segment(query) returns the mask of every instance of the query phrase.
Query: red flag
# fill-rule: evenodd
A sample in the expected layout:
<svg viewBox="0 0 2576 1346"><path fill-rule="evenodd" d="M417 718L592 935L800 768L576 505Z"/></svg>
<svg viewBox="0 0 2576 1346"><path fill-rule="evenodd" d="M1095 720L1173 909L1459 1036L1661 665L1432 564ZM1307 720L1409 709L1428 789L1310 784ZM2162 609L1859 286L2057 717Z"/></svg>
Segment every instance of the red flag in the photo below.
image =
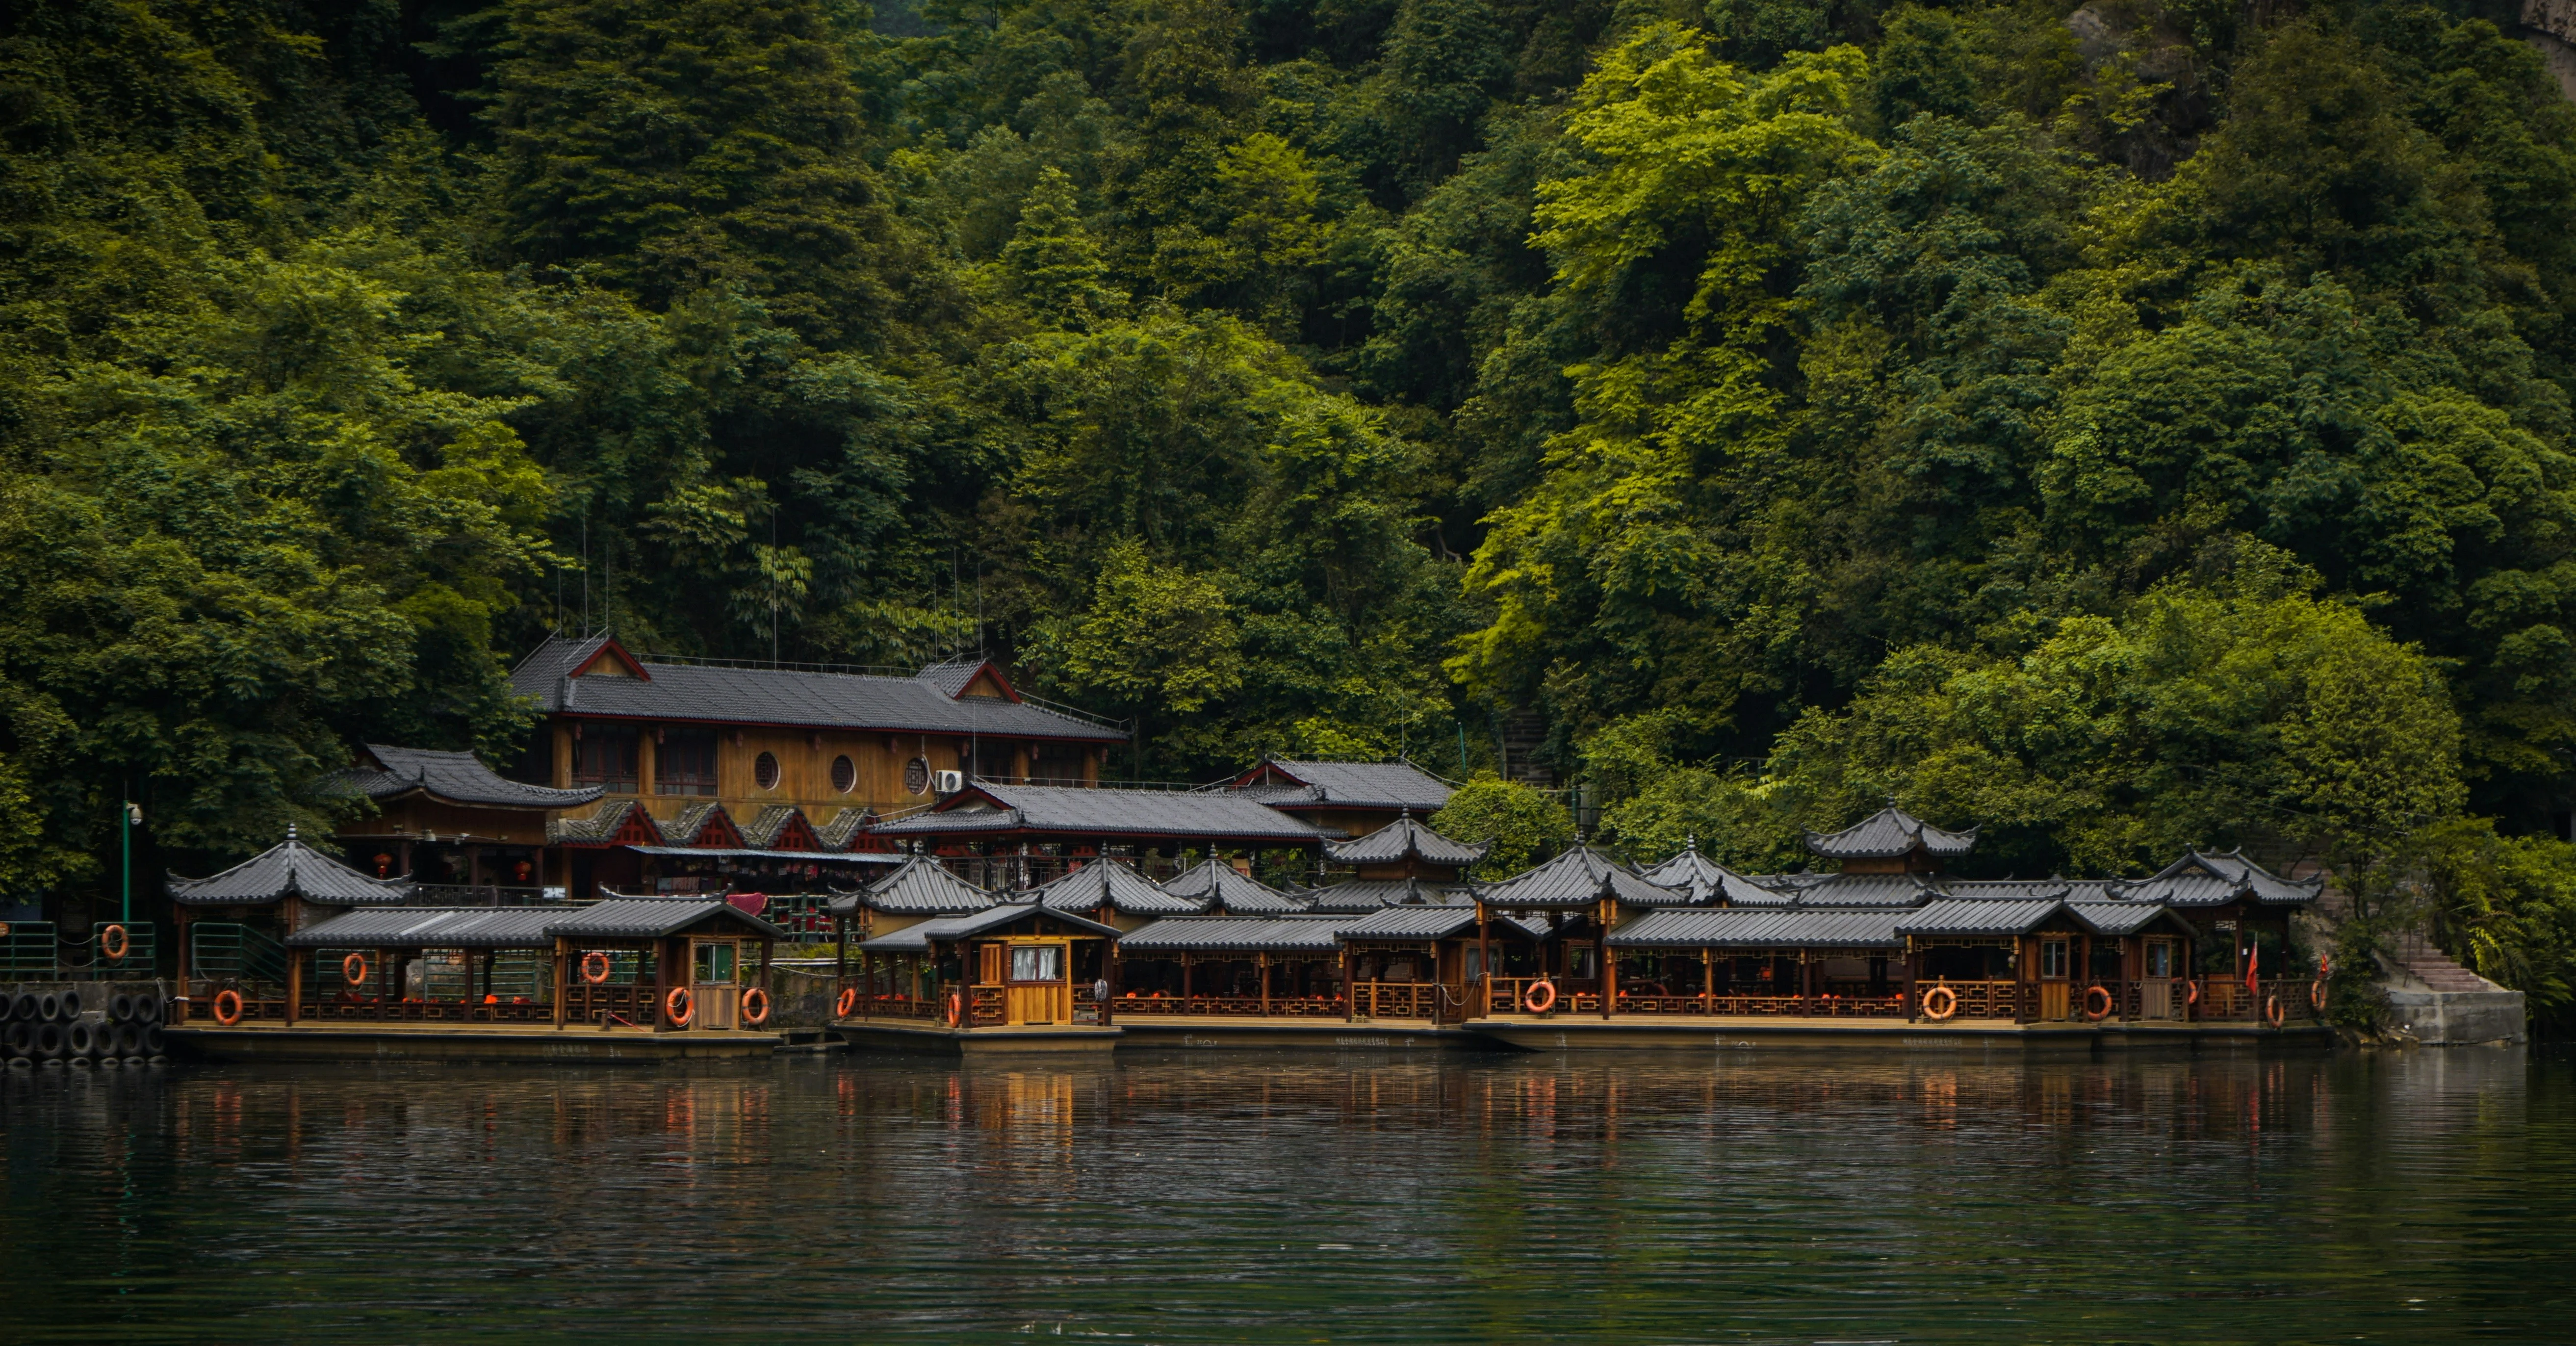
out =
<svg viewBox="0 0 2576 1346"><path fill-rule="evenodd" d="M2259 995L2257 979L2257 970L2259 963L2259 946L2249 946L2247 951L2248 957L2246 973L2246 982L2249 998Z"/></svg>

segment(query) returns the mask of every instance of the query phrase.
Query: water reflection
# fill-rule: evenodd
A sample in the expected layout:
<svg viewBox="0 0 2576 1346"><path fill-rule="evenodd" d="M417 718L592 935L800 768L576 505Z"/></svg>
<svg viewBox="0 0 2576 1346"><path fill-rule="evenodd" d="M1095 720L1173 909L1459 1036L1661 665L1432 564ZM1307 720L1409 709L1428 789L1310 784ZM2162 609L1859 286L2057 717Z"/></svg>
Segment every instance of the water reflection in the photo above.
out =
<svg viewBox="0 0 2576 1346"><path fill-rule="evenodd" d="M1932 1055L1877 1062L1767 1057L1152 1057L1092 1065L796 1060L662 1072L387 1066L0 1073L0 1243L18 1274L0 1305L0 1338L144 1340L641 1332L773 1336L804 1330L953 1339L1020 1330L1130 1333L1147 1340L1446 1340L1533 1335L1575 1340L2470 1337L2563 1339L2570 1257L2559 1234L2576 1214L2575 1077L2564 1063L2482 1051L2304 1058L2212 1057L2030 1063Z"/></svg>

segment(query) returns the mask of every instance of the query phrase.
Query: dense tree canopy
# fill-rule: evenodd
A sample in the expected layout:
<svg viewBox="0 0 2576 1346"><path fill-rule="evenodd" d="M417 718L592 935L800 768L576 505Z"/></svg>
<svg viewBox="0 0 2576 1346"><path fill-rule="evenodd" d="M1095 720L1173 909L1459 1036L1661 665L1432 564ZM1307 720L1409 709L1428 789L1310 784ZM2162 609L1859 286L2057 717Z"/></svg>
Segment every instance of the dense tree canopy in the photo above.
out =
<svg viewBox="0 0 2576 1346"><path fill-rule="evenodd" d="M2437 876L2461 922L2525 953L2554 939L2576 866L2554 850L2576 800L2576 111L2494 5L2363 0L2328 7L1475 0L668 0L368 1L35 0L0 12L0 885L94 886L122 798L145 803L156 845L210 863L321 809L307 787L362 735L506 753L525 728L501 672L550 628L608 625L652 651L902 665L981 645L1039 689L1136 722L1127 776L1205 780L1266 749L1492 769L1507 725L1558 783L1584 782L1608 840L1646 855L1688 838L1750 866L1792 862L1794 837L1890 794L1949 823L1984 822L1995 866L2095 870L2149 863L2183 842L2267 844ZM1479 806L1539 816L1499 784Z"/></svg>

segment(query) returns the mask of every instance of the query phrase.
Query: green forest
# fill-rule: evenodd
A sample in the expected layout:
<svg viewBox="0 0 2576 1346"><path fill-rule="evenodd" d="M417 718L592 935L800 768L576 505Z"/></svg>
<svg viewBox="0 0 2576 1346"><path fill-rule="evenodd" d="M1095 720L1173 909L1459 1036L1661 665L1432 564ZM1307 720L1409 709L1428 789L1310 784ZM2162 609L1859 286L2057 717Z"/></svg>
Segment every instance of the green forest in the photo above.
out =
<svg viewBox="0 0 2576 1346"><path fill-rule="evenodd" d="M1135 723L1120 778L1205 781L1264 753L1412 759L1464 780L1517 734L1605 844L1652 859L1688 840L1749 869L1796 865L1798 836L1894 798L1927 819L1985 827L1977 864L2000 874L2139 872L2196 843L2321 856L2372 907L2429 900L2454 953L2557 1006L2576 974L2576 690L2576 114L2500 3L1973 0L889 0L25 0L0 15L0 888L91 892L113 883L121 802L140 802L153 854L197 870L327 816L311 785L365 739L519 756L529 722L504 675L547 631L609 628L645 652L900 667L981 649L1038 693ZM1551 845L1573 814L1497 785L1477 797Z"/></svg>

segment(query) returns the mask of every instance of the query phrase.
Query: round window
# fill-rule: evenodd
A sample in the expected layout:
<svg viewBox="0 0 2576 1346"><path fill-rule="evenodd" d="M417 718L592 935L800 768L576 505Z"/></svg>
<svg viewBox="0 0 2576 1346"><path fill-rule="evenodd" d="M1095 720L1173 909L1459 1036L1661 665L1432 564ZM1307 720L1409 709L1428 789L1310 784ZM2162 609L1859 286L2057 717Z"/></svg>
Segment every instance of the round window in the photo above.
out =
<svg viewBox="0 0 2576 1346"><path fill-rule="evenodd" d="M847 755L838 755L831 765L831 785L836 792L847 793L854 789L857 782L857 775L854 761Z"/></svg>
<svg viewBox="0 0 2576 1346"><path fill-rule="evenodd" d="M754 763L755 780L759 789L768 790L776 788L780 778L780 769L778 761L772 753L765 751L759 754Z"/></svg>
<svg viewBox="0 0 2576 1346"><path fill-rule="evenodd" d="M916 795L927 793L931 783L931 770L926 758L916 757L906 763L904 777L906 793Z"/></svg>

